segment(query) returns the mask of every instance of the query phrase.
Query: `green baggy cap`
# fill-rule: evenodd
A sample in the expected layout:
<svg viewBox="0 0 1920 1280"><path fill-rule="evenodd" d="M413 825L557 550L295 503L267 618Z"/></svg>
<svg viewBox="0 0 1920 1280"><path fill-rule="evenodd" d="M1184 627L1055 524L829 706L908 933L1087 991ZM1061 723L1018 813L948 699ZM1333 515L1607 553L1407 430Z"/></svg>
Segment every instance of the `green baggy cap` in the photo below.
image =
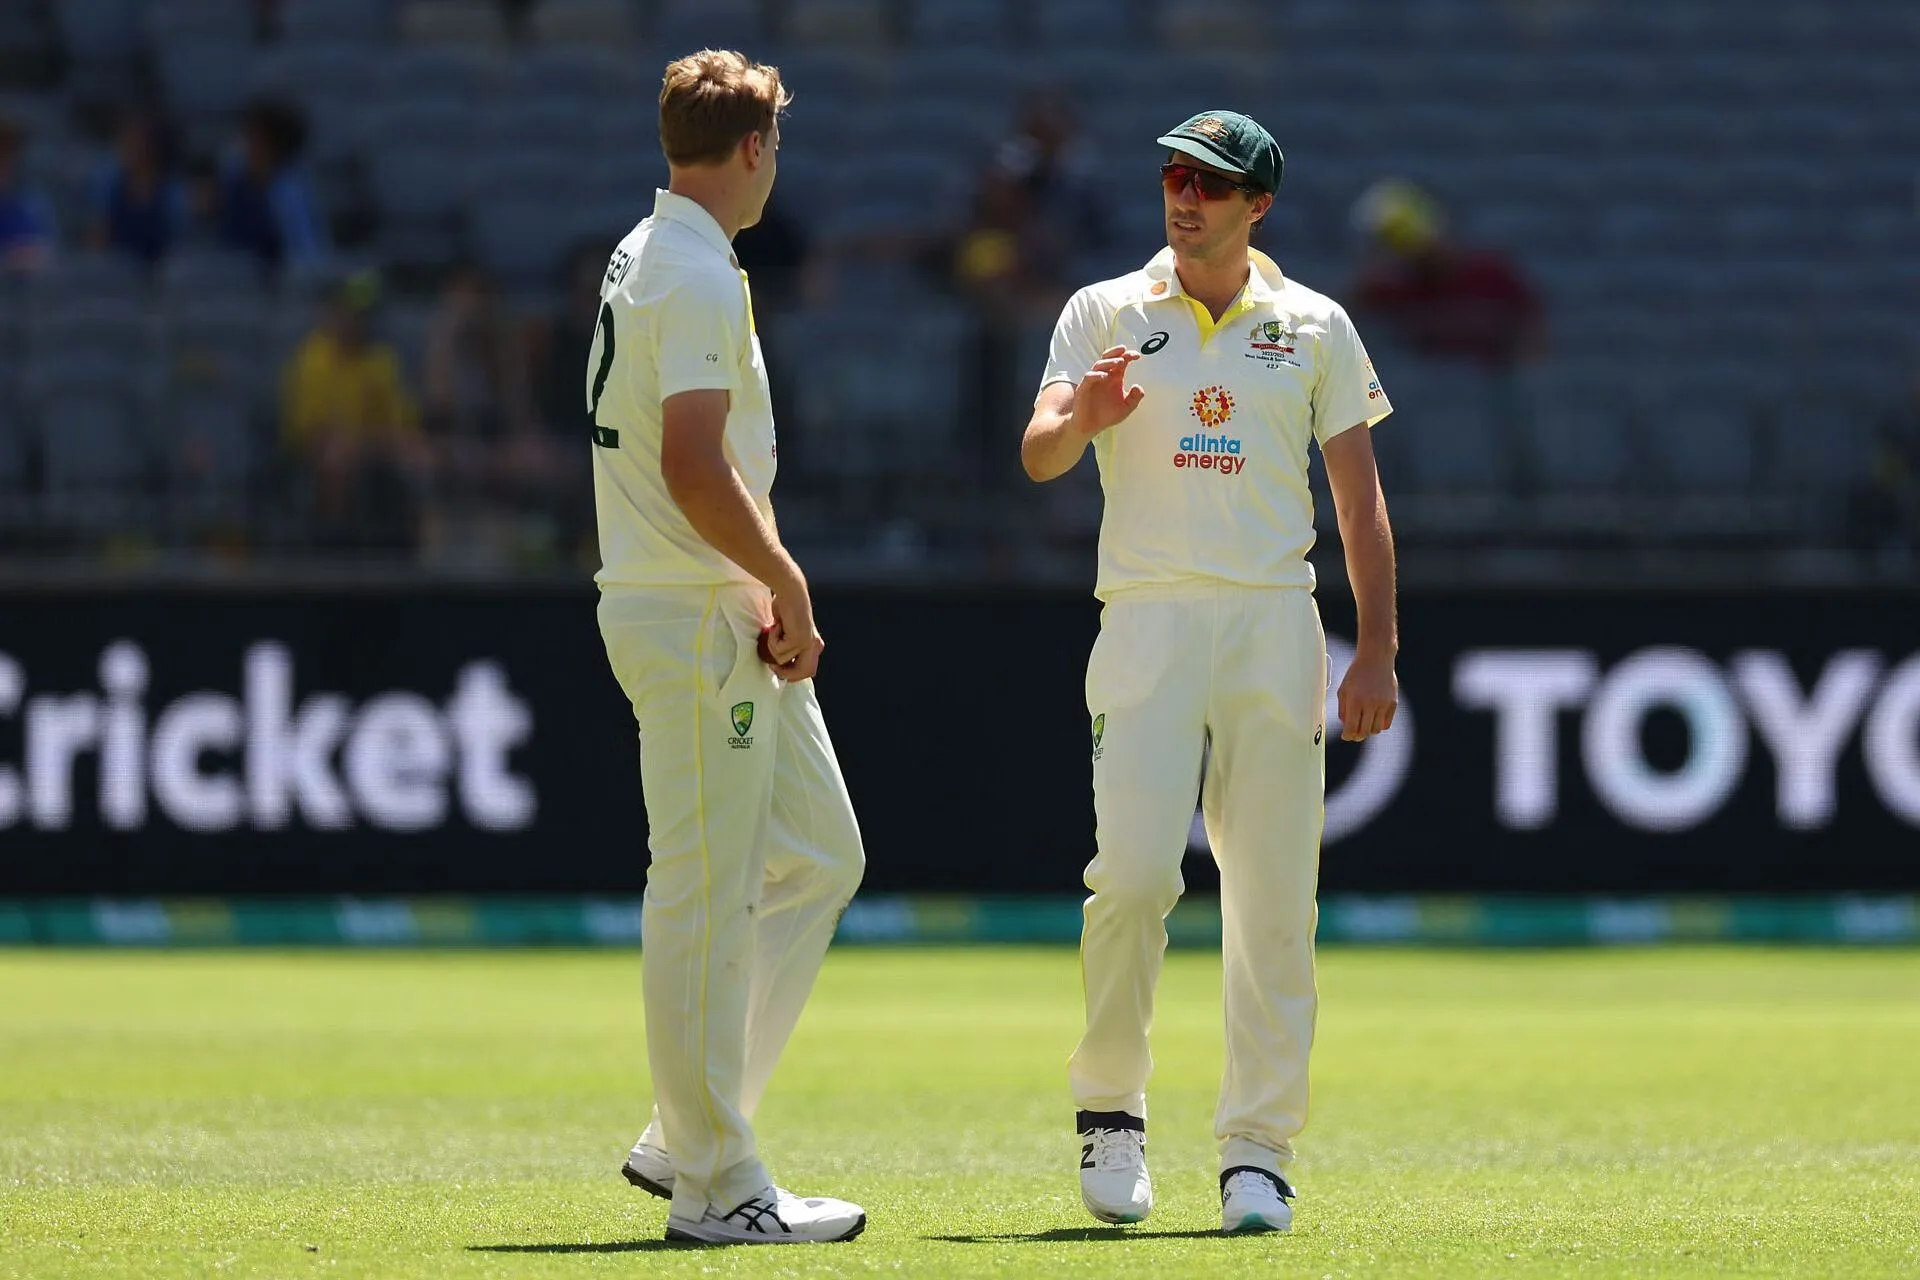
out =
<svg viewBox="0 0 1920 1280"><path fill-rule="evenodd" d="M1278 190L1284 159L1283 154L1271 134L1255 120L1241 113L1225 110L1211 110L1199 113L1156 140L1161 144L1199 159L1224 171L1243 176L1247 182L1270 194Z"/></svg>

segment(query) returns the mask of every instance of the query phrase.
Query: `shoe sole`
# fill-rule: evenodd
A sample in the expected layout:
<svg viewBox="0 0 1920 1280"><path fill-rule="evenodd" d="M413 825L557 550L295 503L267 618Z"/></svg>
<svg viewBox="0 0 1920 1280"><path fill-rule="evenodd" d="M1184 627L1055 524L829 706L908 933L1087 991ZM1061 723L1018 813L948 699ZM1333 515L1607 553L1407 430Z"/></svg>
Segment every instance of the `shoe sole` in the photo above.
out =
<svg viewBox="0 0 1920 1280"><path fill-rule="evenodd" d="M1104 1223L1111 1225L1133 1225L1144 1221L1150 1212L1131 1215L1122 1214L1118 1215L1101 1210L1083 1198L1083 1204L1091 1216Z"/></svg>
<svg viewBox="0 0 1920 1280"><path fill-rule="evenodd" d="M864 1232L868 1220L864 1212L849 1229L840 1235L820 1240L797 1238L790 1236L757 1236L708 1238L671 1225L666 1228L665 1239L670 1242L701 1245L754 1245L758 1244L787 1245L818 1243L839 1243L853 1240Z"/></svg>
<svg viewBox="0 0 1920 1280"><path fill-rule="evenodd" d="M633 1186L661 1199L671 1200L673 1195L671 1187L650 1179L629 1165L623 1165L621 1172L627 1181Z"/></svg>
<svg viewBox="0 0 1920 1280"><path fill-rule="evenodd" d="M1272 1223L1257 1215L1246 1215L1237 1226L1223 1227L1223 1234L1253 1234L1282 1233L1290 1230L1290 1226L1283 1226Z"/></svg>

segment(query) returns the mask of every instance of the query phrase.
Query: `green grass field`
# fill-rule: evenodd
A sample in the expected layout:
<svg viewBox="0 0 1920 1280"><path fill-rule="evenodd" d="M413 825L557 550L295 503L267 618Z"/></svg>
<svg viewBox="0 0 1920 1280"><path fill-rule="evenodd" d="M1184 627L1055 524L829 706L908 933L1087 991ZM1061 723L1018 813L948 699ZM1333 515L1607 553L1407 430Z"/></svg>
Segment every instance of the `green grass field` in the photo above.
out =
<svg viewBox="0 0 1920 1280"><path fill-rule="evenodd" d="M784 1250L663 1247L664 1206L627 1188L616 1172L648 1100L636 956L599 953L0 953L0 1275L12 1277L895 1276L1145 1277L1920 1276L1920 953L1745 950L1521 953L1325 952L1314 1115L1301 1149L1299 1223L1290 1237L1219 1238L1209 1119L1221 1060L1217 956L1175 954L1162 987L1151 1149L1159 1209L1141 1228L1098 1228L1079 1207L1063 1067L1079 1016L1077 962L1070 950L836 951L760 1119L765 1154L786 1186L856 1197L870 1209L870 1231L853 1243Z"/></svg>

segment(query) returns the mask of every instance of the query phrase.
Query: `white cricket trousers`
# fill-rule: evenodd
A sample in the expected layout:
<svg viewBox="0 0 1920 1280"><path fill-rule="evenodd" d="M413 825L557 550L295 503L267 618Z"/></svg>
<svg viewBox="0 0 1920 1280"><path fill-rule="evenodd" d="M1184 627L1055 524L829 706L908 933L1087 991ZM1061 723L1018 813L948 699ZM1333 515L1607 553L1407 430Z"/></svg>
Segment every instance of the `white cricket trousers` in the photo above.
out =
<svg viewBox="0 0 1920 1280"><path fill-rule="evenodd" d="M1215 1123L1222 1170L1243 1165L1284 1173L1307 1115L1309 1054L1316 1014L1313 944L1316 888L1324 810L1324 721L1328 672L1324 633L1309 589L1196 585L1128 590L1107 602L1085 681L1093 738L1097 854L1087 868L1082 953L1087 1029L1069 1064L1070 1084L1079 1110L1145 1115L1153 999L1167 941L1164 919L1178 899L1197 791L1221 879L1227 1063Z"/></svg>
<svg viewBox="0 0 1920 1280"><path fill-rule="evenodd" d="M768 594L756 585L603 593L598 616L612 670L632 704L639 730L641 779L649 828L650 861L642 912L643 985L647 1047L657 1110L645 1138L667 1149L676 1169L672 1213L698 1219L707 1203L728 1211L770 1183L749 1122L809 995L842 911L860 882L865 860L858 828L812 682L782 683L757 656L758 631L771 612Z"/></svg>

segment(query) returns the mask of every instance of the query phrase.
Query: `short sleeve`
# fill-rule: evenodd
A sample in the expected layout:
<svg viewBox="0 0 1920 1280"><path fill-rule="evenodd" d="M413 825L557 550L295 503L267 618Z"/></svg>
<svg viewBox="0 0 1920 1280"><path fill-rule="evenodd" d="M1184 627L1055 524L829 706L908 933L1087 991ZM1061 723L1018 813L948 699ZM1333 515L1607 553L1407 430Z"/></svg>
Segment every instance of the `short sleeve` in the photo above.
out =
<svg viewBox="0 0 1920 1280"><path fill-rule="evenodd" d="M710 284L689 282L672 288L661 300L656 316L658 393L661 399L692 390L739 391L738 354L740 343L728 303Z"/></svg>
<svg viewBox="0 0 1920 1280"><path fill-rule="evenodd" d="M1041 389L1055 383L1078 384L1109 344L1107 340L1111 325L1111 314L1098 300L1092 289L1084 288L1074 294L1065 307L1055 327L1050 344L1046 369L1040 385Z"/></svg>
<svg viewBox="0 0 1920 1280"><path fill-rule="evenodd" d="M1322 444L1362 422L1370 428L1393 411L1381 386L1362 342L1344 308L1334 306L1321 352L1319 375L1312 395L1314 437Z"/></svg>

